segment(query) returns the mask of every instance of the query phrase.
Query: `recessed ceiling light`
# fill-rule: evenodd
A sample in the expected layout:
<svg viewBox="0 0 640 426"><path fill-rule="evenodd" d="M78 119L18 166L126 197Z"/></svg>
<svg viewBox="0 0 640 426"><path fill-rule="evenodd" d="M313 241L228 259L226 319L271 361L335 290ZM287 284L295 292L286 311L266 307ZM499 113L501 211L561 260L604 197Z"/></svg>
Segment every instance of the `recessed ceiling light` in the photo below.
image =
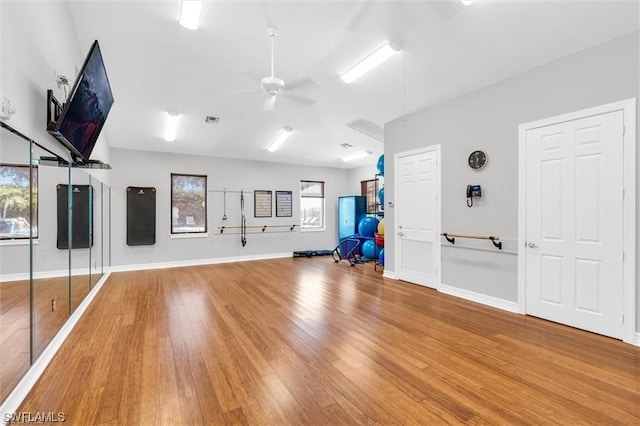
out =
<svg viewBox="0 0 640 426"><path fill-rule="evenodd" d="M174 141L176 136L178 117L179 119L179 113L171 112L166 112L166 122L165 127L164 140L170 142Z"/></svg>
<svg viewBox="0 0 640 426"><path fill-rule="evenodd" d="M351 83L380 64L400 50L397 46L391 46L389 42L387 42L381 46L364 58L351 67L350 69L340 75L342 80L347 83Z"/></svg>
<svg viewBox="0 0 640 426"><path fill-rule="evenodd" d="M343 157L342 160L346 162L351 161L362 158L372 155L372 151L361 151L361 152L351 155L352 156Z"/></svg>
<svg viewBox="0 0 640 426"><path fill-rule="evenodd" d="M194 30L198 28L199 21L202 5L203 2L198 0L182 0L182 6L180 20L180 24L184 27L188 29Z"/></svg>
<svg viewBox="0 0 640 426"><path fill-rule="evenodd" d="M290 127L285 127L280 130L280 131L270 146L269 145L268 151L272 152L276 151L285 140L290 136L293 131L294 130Z"/></svg>

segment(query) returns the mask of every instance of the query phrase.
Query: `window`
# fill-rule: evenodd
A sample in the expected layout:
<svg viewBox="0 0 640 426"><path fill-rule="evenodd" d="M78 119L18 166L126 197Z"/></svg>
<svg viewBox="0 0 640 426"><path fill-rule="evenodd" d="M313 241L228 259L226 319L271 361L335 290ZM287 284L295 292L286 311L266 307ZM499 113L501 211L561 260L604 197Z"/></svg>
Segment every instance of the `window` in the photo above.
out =
<svg viewBox="0 0 640 426"><path fill-rule="evenodd" d="M376 196L376 183L374 179L361 181L361 195L366 197L366 214L376 214L376 205L377 201Z"/></svg>
<svg viewBox="0 0 640 426"><path fill-rule="evenodd" d="M207 233L207 177L202 175L197 175L175 174L171 173L171 234L182 234L203 233Z"/></svg>
<svg viewBox="0 0 640 426"><path fill-rule="evenodd" d="M318 181L300 181L300 212L301 228L306 229L324 229L324 182Z"/></svg>
<svg viewBox="0 0 640 426"><path fill-rule="evenodd" d="M38 184L38 170L36 166L30 168L28 165L21 165L1 164L0 169L0 240L14 239L38 238L37 192ZM32 181L33 205L31 205L30 176L32 170Z"/></svg>

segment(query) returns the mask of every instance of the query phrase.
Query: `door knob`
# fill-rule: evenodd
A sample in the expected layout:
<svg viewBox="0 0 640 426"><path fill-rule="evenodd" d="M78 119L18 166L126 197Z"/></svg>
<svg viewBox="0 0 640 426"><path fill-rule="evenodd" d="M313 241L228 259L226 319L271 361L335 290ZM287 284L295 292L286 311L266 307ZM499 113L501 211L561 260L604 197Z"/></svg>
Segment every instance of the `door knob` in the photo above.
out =
<svg viewBox="0 0 640 426"><path fill-rule="evenodd" d="M398 236L402 236L405 234L402 232L398 232L398 234L397 232Z"/></svg>
<svg viewBox="0 0 640 426"><path fill-rule="evenodd" d="M537 248L537 245L535 243L529 242L528 245L529 248Z"/></svg>

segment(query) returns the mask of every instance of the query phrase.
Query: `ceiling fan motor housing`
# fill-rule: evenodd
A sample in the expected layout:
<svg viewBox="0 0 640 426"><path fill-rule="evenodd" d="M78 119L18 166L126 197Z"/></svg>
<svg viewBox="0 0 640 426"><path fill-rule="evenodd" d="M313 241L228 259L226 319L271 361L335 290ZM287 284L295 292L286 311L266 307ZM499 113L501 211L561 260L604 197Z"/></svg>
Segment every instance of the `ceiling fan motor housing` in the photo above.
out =
<svg viewBox="0 0 640 426"><path fill-rule="evenodd" d="M271 95L277 95L278 91L284 88L284 81L276 77L266 77L261 80L261 86L262 90L263 90Z"/></svg>

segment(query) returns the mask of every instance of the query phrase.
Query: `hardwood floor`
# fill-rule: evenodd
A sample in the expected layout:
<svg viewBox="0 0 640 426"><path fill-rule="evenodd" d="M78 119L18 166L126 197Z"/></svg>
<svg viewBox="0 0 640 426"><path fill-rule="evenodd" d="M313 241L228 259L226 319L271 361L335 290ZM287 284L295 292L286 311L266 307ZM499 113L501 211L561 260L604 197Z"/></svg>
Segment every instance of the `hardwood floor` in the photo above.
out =
<svg viewBox="0 0 640 426"><path fill-rule="evenodd" d="M30 282L26 281L0 282L0 401L4 400L30 367ZM39 356L69 317L69 277L60 277L34 280L35 297L34 302L34 359ZM89 292L91 287L101 278L100 274L80 275L71 277L71 295L72 311L76 309ZM51 302L52 298L56 300L56 309L52 311Z"/></svg>
<svg viewBox="0 0 640 426"><path fill-rule="evenodd" d="M640 421L640 349L615 340L540 320L478 305L405 282L384 279L368 265L350 266L321 257L273 260L112 274L108 281L18 411L65 413L67 423L84 425L183 424L461 424L564 424L637 425Z"/></svg>

